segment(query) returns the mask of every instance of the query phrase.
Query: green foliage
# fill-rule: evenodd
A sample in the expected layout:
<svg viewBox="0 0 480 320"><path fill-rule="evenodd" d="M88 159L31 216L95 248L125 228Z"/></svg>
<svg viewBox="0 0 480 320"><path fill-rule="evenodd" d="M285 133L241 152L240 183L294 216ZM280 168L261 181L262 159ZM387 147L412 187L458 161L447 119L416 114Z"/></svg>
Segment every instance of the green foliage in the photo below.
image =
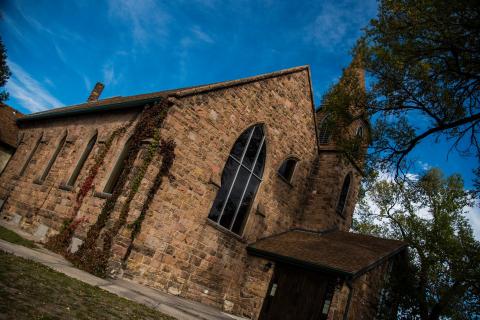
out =
<svg viewBox="0 0 480 320"><path fill-rule="evenodd" d="M352 67L365 69L368 81L368 90L363 96L359 91L360 86L352 84L352 78L346 70L341 81L326 93L322 102L348 124L352 116L343 112L349 108L365 112L365 117L372 119L371 145L367 164L378 169L396 169L397 173L405 173L411 163L408 157L411 151L424 141L446 140L463 155L474 155L480 160L480 144L479 138L480 122L480 7L475 1L466 0L451 1L381 0L379 4L378 16L370 22L353 50L354 59Z"/></svg>
<svg viewBox="0 0 480 320"><path fill-rule="evenodd" d="M65 275L41 264L0 251L0 313L3 319L43 319L105 319L128 320L173 320L175 319L145 305L123 298L98 287L90 285Z"/></svg>
<svg viewBox="0 0 480 320"><path fill-rule="evenodd" d="M10 69L9 68L7 64L7 54L6 49L1 38L0 39L0 87L4 87L6 84L11 75ZM8 99L8 94L5 90L1 90L3 91L0 91L0 103Z"/></svg>
<svg viewBox="0 0 480 320"><path fill-rule="evenodd" d="M467 319L472 314L479 314L480 288L480 243L474 239L472 230L464 214L466 207L474 205L471 196L464 189L463 181L459 175L444 177L440 170L432 169L418 179L399 182L380 180L376 181L362 199L353 226L354 231L402 240L409 243L408 262L394 272L390 283L392 291L392 304L399 304L401 319L439 319L444 316L453 319Z"/></svg>
<svg viewBox="0 0 480 320"><path fill-rule="evenodd" d="M108 262L111 255L111 247L114 238L125 224L127 219L131 202L138 191L141 183L151 162L154 158L159 148L163 146L160 140L160 129L171 105L169 101L164 100L151 106L146 106L143 110L132 134L132 141L131 146L125 161L124 167L110 197L106 201L95 223L91 227L87 233L85 241L74 255L68 256L75 265L89 272L102 277L106 276L108 266ZM116 204L120 196L126 192L126 200L123 202L118 219L114 223L109 223L110 218L116 207ZM136 167L134 165L139 153L142 148L142 141L151 140L146 150L140 166ZM103 245L99 248L98 241L100 238ZM142 220L137 221L137 224L141 224ZM133 230L139 230L139 225L138 227Z"/></svg>

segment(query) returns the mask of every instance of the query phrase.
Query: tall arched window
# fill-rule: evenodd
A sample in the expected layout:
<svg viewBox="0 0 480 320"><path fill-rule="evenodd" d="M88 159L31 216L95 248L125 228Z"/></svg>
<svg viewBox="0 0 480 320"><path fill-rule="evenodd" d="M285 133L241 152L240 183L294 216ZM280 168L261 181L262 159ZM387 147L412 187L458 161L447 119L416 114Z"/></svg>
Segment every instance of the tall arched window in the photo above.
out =
<svg viewBox="0 0 480 320"><path fill-rule="evenodd" d="M330 140L331 131L329 119L329 115L327 115L319 122L318 129L318 135L319 143L322 144L328 144Z"/></svg>
<svg viewBox="0 0 480 320"><path fill-rule="evenodd" d="M133 138L134 137L130 137L125 144L113 168L109 178L104 188L103 192L109 194L113 193L113 192L123 170L125 165L125 161L127 158L128 154Z"/></svg>
<svg viewBox="0 0 480 320"><path fill-rule="evenodd" d="M98 130L95 130L95 131L90 139L78 161L71 175L66 184L67 186L72 187L73 187L82 169L92 150L96 142L98 134Z"/></svg>
<svg viewBox="0 0 480 320"><path fill-rule="evenodd" d="M23 176L30 162L39 146L40 142L41 143L43 136L44 133L42 131L41 133L36 141L34 146L27 158L24 164L19 173L19 176Z"/></svg>
<svg viewBox="0 0 480 320"><path fill-rule="evenodd" d="M41 183L42 182L45 181L46 178L52 167L64 145L67 137L67 130L65 130L63 135L54 152L44 171L39 179Z"/></svg>
<svg viewBox="0 0 480 320"><path fill-rule="evenodd" d="M343 212L345 208L348 195L350 186L351 178L351 173L349 173L345 178L342 187L339 197L337 205L336 210L337 213L343 216Z"/></svg>
<svg viewBox="0 0 480 320"><path fill-rule="evenodd" d="M243 132L237 140L231 150L230 155L223 170L221 181L221 186L215 199L209 215L209 219L217 223L223 227L235 233L240 234L246 221L247 215L256 193L262 178L266 154L266 150L264 130L262 125L255 125Z"/></svg>

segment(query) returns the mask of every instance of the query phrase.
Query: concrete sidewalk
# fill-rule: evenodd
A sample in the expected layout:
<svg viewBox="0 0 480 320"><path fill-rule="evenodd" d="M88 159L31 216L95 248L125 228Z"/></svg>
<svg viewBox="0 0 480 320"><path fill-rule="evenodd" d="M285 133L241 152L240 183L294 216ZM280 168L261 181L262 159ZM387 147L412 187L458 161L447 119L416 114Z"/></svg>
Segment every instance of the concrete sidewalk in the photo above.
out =
<svg viewBox="0 0 480 320"><path fill-rule="evenodd" d="M220 320L245 319L224 313L220 310L192 301L164 293L154 289L148 288L127 280L117 279L102 279L74 267L60 255L51 252L43 248L32 249L0 240L0 250L11 253L17 256L38 262L66 275L91 285L96 286L117 295L125 298L148 306L156 309L163 313L174 317L180 320L202 319L207 320Z"/></svg>

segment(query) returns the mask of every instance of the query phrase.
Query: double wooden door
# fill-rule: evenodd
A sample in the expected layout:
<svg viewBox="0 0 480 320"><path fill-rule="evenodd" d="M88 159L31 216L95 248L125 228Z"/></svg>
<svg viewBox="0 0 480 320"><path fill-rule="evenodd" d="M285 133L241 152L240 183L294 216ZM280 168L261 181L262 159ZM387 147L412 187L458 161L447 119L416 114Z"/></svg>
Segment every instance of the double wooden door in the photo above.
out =
<svg viewBox="0 0 480 320"><path fill-rule="evenodd" d="M287 265L277 264L270 285L267 295L264 301L259 319L262 320L320 320L327 319L327 315L333 292L332 286L333 282L330 278L316 272L303 269Z"/></svg>

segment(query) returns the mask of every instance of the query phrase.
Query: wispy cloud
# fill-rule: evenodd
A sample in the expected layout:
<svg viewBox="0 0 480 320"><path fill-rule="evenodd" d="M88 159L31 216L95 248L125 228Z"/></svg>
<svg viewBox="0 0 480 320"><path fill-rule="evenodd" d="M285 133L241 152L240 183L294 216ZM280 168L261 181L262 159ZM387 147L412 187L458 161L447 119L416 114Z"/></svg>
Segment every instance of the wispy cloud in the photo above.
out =
<svg viewBox="0 0 480 320"><path fill-rule="evenodd" d="M351 47L360 34L362 29L375 14L376 2L372 0L364 1L336 1L330 0L321 2L319 13L313 22L307 28L306 39L327 50L333 51L339 49L343 49Z"/></svg>
<svg viewBox="0 0 480 320"><path fill-rule="evenodd" d="M211 36L206 33L198 26L194 26L191 30L194 35L197 39L206 43L212 44L215 43Z"/></svg>
<svg viewBox="0 0 480 320"><path fill-rule="evenodd" d="M112 62L107 62L107 63L103 65L102 71L103 75L103 78L105 85L116 84L117 82L114 65Z"/></svg>
<svg viewBox="0 0 480 320"><path fill-rule="evenodd" d="M127 24L127 29L131 32L134 42L142 46L146 46L150 41L165 37L168 33L167 28L167 24L170 19L170 17L166 11L156 2L152 0L109 0L109 14L112 19L117 19L126 24Z"/></svg>
<svg viewBox="0 0 480 320"><path fill-rule="evenodd" d="M9 60L8 63L12 72L12 76L6 86L8 91L12 97L18 100L23 107L32 112L42 111L54 107L63 106L63 103L61 102L51 94L44 87L22 68L13 61Z"/></svg>

